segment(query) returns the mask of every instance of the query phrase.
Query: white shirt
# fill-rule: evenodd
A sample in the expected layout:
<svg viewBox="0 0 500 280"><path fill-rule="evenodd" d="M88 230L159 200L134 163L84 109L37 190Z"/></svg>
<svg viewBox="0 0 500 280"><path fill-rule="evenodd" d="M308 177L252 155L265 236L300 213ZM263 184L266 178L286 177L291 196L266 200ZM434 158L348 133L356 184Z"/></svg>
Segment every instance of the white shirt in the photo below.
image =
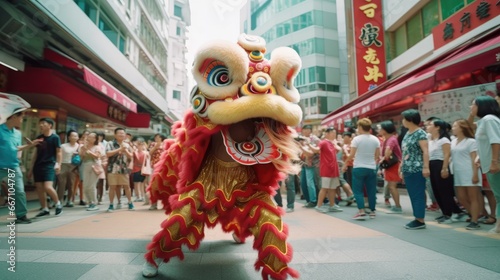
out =
<svg viewBox="0 0 500 280"><path fill-rule="evenodd" d="M482 182L480 174L478 174L479 183L473 183L472 180L474 173L474 160L476 159L471 157L471 153L477 151L476 139L470 138L465 138L457 144L458 140L456 138L451 141L451 161L450 168L454 175L453 179L454 179L455 186L482 186Z"/></svg>
<svg viewBox="0 0 500 280"><path fill-rule="evenodd" d="M472 169L472 165L474 160L472 159L470 154L477 151L477 147L476 140L472 138L464 138L461 142L457 144L458 140L456 138L451 141L451 157L453 164L453 170L456 172L460 172L467 171Z"/></svg>
<svg viewBox="0 0 500 280"><path fill-rule="evenodd" d="M445 144L451 144L450 140L446 137L441 137L443 138L433 140L429 139L428 143L429 153L429 160L444 160L444 155L442 147Z"/></svg>
<svg viewBox="0 0 500 280"><path fill-rule="evenodd" d="M77 153L77 150L80 144L76 143L72 147L70 143L65 143L61 145L62 157L62 163L71 163L71 159L73 155L73 154Z"/></svg>
<svg viewBox="0 0 500 280"><path fill-rule="evenodd" d="M488 173L490 169L492 158L492 151L491 144L500 144L500 119L494 115L487 115L477 122L478 126L475 134L481 166L481 169L484 174ZM500 160L498 157L497 160Z"/></svg>
<svg viewBox="0 0 500 280"><path fill-rule="evenodd" d="M380 148L380 142L378 138L372 135L366 134L361 134L354 137L350 146L356 148L356 152L354 160L353 168L361 168L376 169L375 154L376 150Z"/></svg>

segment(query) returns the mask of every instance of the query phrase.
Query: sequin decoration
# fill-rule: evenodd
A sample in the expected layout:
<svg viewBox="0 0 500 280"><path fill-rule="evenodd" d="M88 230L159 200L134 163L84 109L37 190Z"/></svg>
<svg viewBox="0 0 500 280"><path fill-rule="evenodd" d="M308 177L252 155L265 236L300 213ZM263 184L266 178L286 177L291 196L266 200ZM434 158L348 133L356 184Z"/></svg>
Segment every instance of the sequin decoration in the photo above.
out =
<svg viewBox="0 0 500 280"><path fill-rule="evenodd" d="M277 147L272 143L268 135L265 131L263 123L257 123L255 136L251 141L241 142L239 143L234 141L229 134L228 129L223 129L222 134L227 153L230 155L232 159L241 164L245 165L266 164L277 158L281 157L281 153Z"/></svg>

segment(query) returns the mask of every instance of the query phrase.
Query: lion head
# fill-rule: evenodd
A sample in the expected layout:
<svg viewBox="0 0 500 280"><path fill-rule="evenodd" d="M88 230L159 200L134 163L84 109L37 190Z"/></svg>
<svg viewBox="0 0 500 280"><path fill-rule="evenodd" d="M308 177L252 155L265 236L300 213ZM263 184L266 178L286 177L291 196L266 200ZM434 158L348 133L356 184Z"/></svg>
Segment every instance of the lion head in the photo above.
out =
<svg viewBox="0 0 500 280"><path fill-rule="evenodd" d="M266 51L264 38L245 34L240 34L237 44L225 42L214 42L205 46L197 53L192 72L197 85L191 92L192 111L199 116L207 119L214 124L227 125L254 118L269 118L289 126L295 126L300 123L302 116L301 107L297 104L301 97L293 84L294 79L300 70L301 62L299 55L292 49L287 47L281 47L274 50L271 54L271 59L267 60L264 56Z"/></svg>

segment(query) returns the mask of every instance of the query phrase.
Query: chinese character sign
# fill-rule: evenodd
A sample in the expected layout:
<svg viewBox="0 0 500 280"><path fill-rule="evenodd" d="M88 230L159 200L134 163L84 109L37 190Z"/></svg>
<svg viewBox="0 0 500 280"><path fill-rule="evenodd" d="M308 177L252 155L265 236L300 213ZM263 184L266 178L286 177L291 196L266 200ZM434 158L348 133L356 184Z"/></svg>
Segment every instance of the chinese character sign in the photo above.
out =
<svg viewBox="0 0 500 280"><path fill-rule="evenodd" d="M358 96L363 94L375 88L386 80L386 65L384 39L384 30L382 16L382 0L353 0L354 35L356 52L357 84Z"/></svg>
<svg viewBox="0 0 500 280"><path fill-rule="evenodd" d="M493 97L495 96L495 83L484 84L456 89L433 93L429 95L424 96L419 106L419 111L423 120L433 116L449 122L453 122L458 119L462 118L466 119L469 115L472 102L476 97L484 95L489 95Z"/></svg>
<svg viewBox="0 0 500 280"><path fill-rule="evenodd" d="M500 13L500 0L478 0L473 2L469 5L458 11L440 24L433 28L434 49L437 49L456 39L474 29L486 22L497 17Z"/></svg>

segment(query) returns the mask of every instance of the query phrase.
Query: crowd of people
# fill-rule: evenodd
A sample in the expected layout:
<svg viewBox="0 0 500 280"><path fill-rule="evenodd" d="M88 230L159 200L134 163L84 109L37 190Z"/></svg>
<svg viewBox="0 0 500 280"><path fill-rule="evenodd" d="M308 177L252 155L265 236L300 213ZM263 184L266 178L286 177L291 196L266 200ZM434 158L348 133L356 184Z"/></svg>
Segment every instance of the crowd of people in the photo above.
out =
<svg viewBox="0 0 500 280"><path fill-rule="evenodd" d="M106 142L104 133L85 131L79 133L73 129L65 133L56 134L53 129L55 124L51 118L40 118L39 123L40 135L33 140L24 137L27 144L22 145L21 132L17 129L21 126L25 108L14 112L0 127L0 152L4 157L0 162L0 179L15 178L15 184L8 184L15 187L15 212L18 223L32 223L27 216L25 187L18 152L26 149L33 148L33 156L29 166L25 166L27 171L26 176L29 181L33 180L40 203L40 209L37 218L50 215L50 208L54 208L54 213L57 217L63 213L63 207L75 207L75 200L79 198L79 205L86 206L86 211L96 211L103 202L104 195L106 189L109 197L109 205L106 212L111 212L122 207L121 199L123 195L126 197L128 210L134 210L134 202L141 202L145 205L150 205L149 210L158 210L157 204L150 202L146 189L154 165L159 161L163 148L162 143L167 137L158 133L146 141L143 137L134 137L123 128L115 128L114 133L114 139Z"/></svg>
<svg viewBox="0 0 500 280"><path fill-rule="evenodd" d="M358 211L353 215L353 220L363 220L376 217L376 195L379 178L383 178L384 204L389 207L388 214L400 214L404 212L399 197L398 185L404 185L410 198L412 211L415 219L404 226L411 230L425 228L425 211L441 211L441 215L435 219L439 223L466 222L465 228L469 230L479 229L481 223L494 225L491 233L500 233L500 222L496 220L500 212L500 97L481 96L476 98L471 106L469 119L457 119L450 123L434 116L423 121L418 111L413 109L402 112L402 126L399 135L394 122L384 121L375 126L368 118L358 119L357 126L339 135L333 127L326 128L319 136L312 134L312 128L309 124L302 128L302 134L296 138L301 149L302 169L300 175L289 175L285 182L287 193L287 212L293 212L296 191L301 191L301 198L306 201L304 208L314 208L320 212L338 212L343 211L338 204L342 200L346 201L346 205L350 205L355 201ZM275 198L278 205L282 205L279 192ZM345 191L345 196L341 196L341 189ZM486 201L489 206L486 210Z"/></svg>
<svg viewBox="0 0 500 280"><path fill-rule="evenodd" d="M402 125L399 135L393 121L384 121L375 126L368 118L358 120L357 125L340 134L332 127L327 127L318 137L312 133L312 126L306 124L295 140L300 149L301 174L290 174L284 182L287 190L286 212L294 212L296 192L300 192L306 208L312 208L322 213L344 211L338 204L344 200L346 207L354 203L358 210L354 213L353 220L376 219L376 195L379 178L383 178L384 199L390 214L400 214L404 212L399 197L398 185L404 184L410 199L414 220L404 226L408 229L422 229L426 227L425 220L426 211L441 211L442 215L435 219L439 223L467 222L466 229L471 230L479 229L481 223L494 225L490 232L500 233L500 168L500 97L481 96L476 98L471 105L469 118L456 120L450 123L435 117L429 118L422 122L419 112L413 109L402 112ZM86 207L87 212L99 210L107 190L109 198L108 213L122 207L121 198L125 196L128 210L134 210L134 201L150 205L150 210L158 209L157 202L151 202L146 191L153 166L159 161L165 136L157 134L147 141L141 137L134 137L123 128L115 128L113 140L106 141L103 133L84 131L80 133L74 130L58 134L54 132L54 121L48 117L39 120L40 135L33 140L25 138L27 144L23 145L19 129L24 116L24 109L16 110L0 127L0 153L3 157L0 163L0 179L15 178L15 212L18 223L30 223L27 213L23 179L18 152L27 149L35 149L30 165L26 167L28 180L33 179L40 204L40 210L36 217L51 215L49 208L53 208L56 216L63 214L63 207L74 207L76 203ZM282 206L280 192L274 197L278 205ZM490 208L485 207L485 198Z"/></svg>

